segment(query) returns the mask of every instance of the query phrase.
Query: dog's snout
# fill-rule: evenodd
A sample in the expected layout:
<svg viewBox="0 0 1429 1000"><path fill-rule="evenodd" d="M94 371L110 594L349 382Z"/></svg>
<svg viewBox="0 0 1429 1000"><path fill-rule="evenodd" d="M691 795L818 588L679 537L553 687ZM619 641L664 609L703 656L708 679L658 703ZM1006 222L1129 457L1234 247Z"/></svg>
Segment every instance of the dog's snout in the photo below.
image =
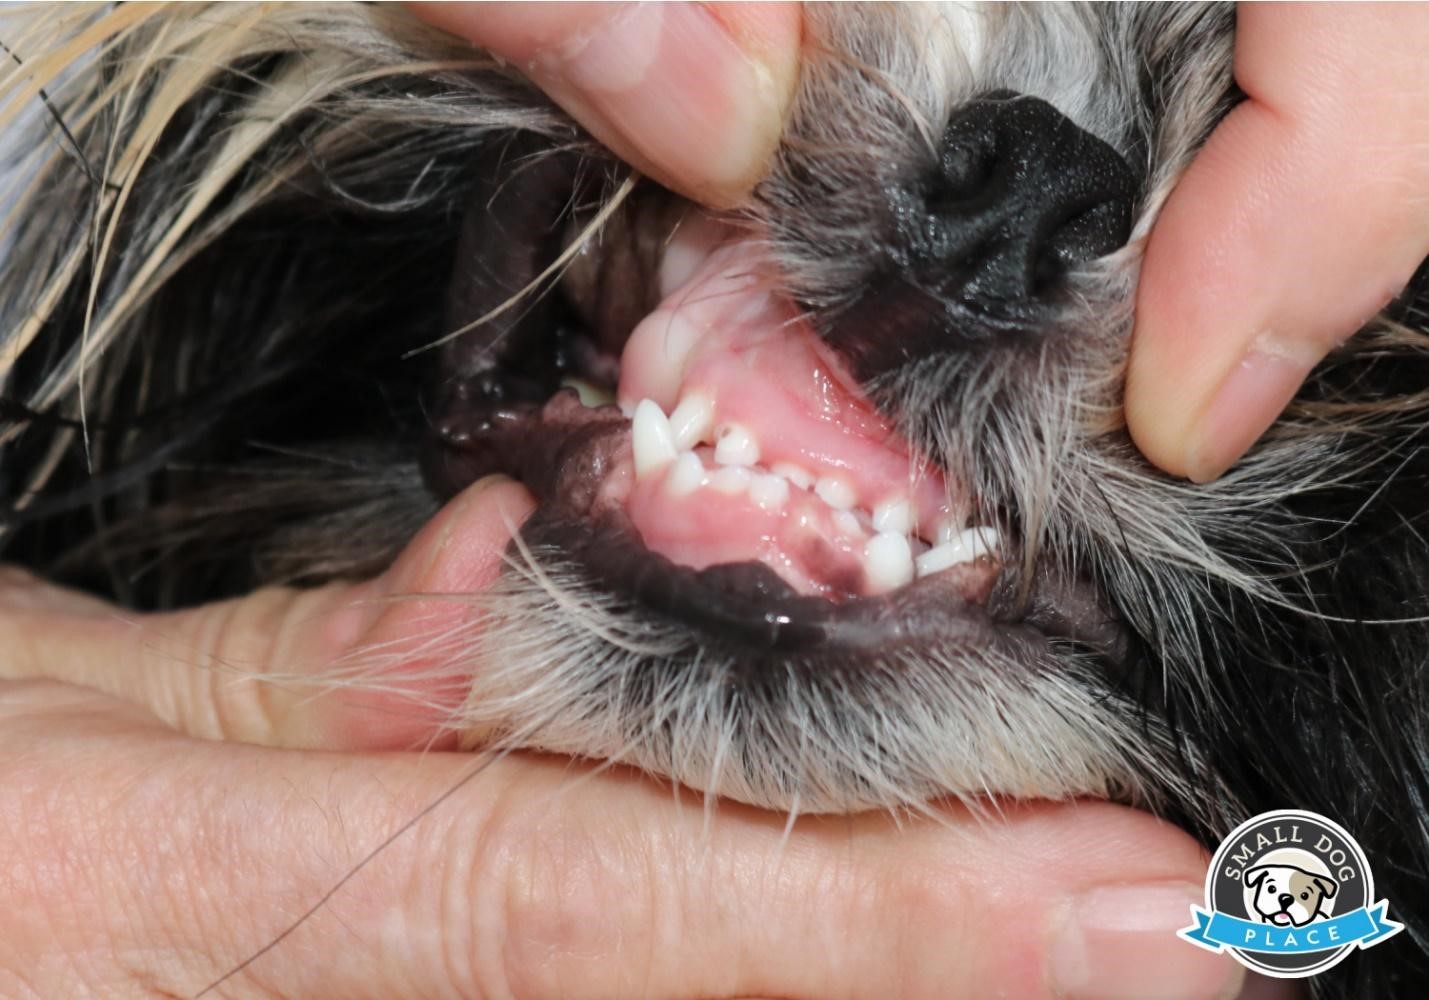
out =
<svg viewBox="0 0 1429 1000"><path fill-rule="evenodd" d="M1122 155L1041 99L1001 92L968 103L955 114L945 131L939 166L924 190L923 266L932 269L941 293L990 312L1017 313L1045 296L1068 270L1115 250L1128 239L1135 186L1133 175Z"/></svg>
<svg viewBox="0 0 1429 1000"><path fill-rule="evenodd" d="M1294 902L1294 895L1287 893L1283 893L1278 896L1278 902L1282 909L1288 909L1290 905Z"/></svg>

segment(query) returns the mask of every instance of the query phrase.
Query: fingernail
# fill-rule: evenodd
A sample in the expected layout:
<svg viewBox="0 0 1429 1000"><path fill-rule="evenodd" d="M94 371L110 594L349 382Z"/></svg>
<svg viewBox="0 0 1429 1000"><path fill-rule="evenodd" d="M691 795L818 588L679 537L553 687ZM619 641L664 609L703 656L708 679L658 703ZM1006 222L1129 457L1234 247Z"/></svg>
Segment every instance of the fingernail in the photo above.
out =
<svg viewBox="0 0 1429 1000"><path fill-rule="evenodd" d="M1069 1000L1227 1000L1238 993L1245 972L1229 955L1215 955L1177 937L1177 931L1192 924L1190 905L1205 902L1202 887L1189 883L1098 887L1072 900L1053 935L1049 957L1049 976L1052 995Z"/></svg>
<svg viewBox="0 0 1429 1000"><path fill-rule="evenodd" d="M543 55L540 61L550 83L575 91L576 98L667 175L711 189L714 200L752 185L777 142L782 125L783 101L779 84L765 65L742 48L707 10L690 3L651 4L635 3L596 23L590 31Z"/></svg>
<svg viewBox="0 0 1429 1000"><path fill-rule="evenodd" d="M1210 482L1228 470L1270 426L1292 399L1318 359L1305 356L1304 352L1282 351L1265 346L1253 346L1223 380L1204 415L1194 429L1187 465L1187 476L1196 483Z"/></svg>

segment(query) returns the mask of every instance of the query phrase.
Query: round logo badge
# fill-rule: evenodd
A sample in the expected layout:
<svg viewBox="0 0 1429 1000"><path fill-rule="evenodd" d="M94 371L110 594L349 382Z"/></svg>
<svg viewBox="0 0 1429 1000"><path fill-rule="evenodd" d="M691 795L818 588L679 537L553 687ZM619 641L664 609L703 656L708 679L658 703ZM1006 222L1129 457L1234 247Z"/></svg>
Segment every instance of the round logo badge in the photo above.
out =
<svg viewBox="0 0 1429 1000"><path fill-rule="evenodd" d="M1226 949L1247 968L1278 978L1302 978L1322 972L1344 959L1354 947L1368 948L1403 930L1403 925L1386 919L1387 901L1375 901L1372 874L1362 849L1344 829L1324 816L1303 810L1281 810L1258 815L1239 826L1222 842L1211 862L1206 881L1206 908L1191 907L1195 925L1178 932L1188 941L1218 953Z"/></svg>

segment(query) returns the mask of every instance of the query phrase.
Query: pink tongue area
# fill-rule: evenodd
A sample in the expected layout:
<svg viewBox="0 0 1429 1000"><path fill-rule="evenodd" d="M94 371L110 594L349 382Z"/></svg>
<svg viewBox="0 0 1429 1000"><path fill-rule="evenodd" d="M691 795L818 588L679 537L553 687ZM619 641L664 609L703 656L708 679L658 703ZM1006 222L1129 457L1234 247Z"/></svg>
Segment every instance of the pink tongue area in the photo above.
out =
<svg viewBox="0 0 1429 1000"><path fill-rule="evenodd" d="M753 270L755 254L737 243L716 250L635 329L623 353L618 402L634 419L635 476L625 507L647 547L696 570L720 563L760 561L800 592L838 599L889 590L914 578L914 558L957 531L947 485L937 470L912 459L906 444L858 390L823 343L788 304L770 294L765 279ZM651 429L652 405L669 418L668 426ZM654 438L669 440L670 446L640 448Z"/></svg>

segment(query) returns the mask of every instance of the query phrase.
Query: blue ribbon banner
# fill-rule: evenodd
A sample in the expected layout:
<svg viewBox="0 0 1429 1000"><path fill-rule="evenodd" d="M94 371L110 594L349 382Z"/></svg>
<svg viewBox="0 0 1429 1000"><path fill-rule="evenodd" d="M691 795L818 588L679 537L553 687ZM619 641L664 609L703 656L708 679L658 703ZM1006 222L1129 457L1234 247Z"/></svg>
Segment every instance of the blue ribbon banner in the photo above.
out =
<svg viewBox="0 0 1429 1000"><path fill-rule="evenodd" d="M1271 954L1297 954L1331 950L1357 944L1362 948L1367 948L1402 930L1403 924L1386 919L1387 901L1382 901L1369 908L1363 907L1327 920L1315 921L1302 927L1285 927L1246 920L1221 912L1209 912L1197 906L1191 907L1196 924L1177 933L1186 940L1219 953L1226 947L1252 952Z"/></svg>

